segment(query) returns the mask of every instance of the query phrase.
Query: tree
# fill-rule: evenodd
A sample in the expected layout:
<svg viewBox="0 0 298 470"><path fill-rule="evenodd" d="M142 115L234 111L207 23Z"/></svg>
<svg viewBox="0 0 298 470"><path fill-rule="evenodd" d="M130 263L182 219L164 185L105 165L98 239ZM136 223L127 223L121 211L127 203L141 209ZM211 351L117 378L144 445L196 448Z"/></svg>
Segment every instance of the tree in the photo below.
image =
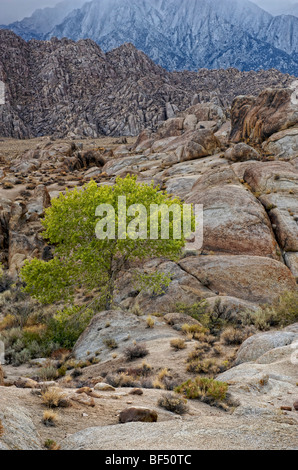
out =
<svg viewBox="0 0 298 470"><path fill-rule="evenodd" d="M21 272L21 277L25 284L25 291L43 303L51 303L62 300L69 301L73 299L79 288L89 292L97 290L99 298L108 310L111 307L116 280L122 270L132 261L142 261L155 257L166 257L170 259L177 259L185 242L185 224L187 216L181 214L181 222L175 216L183 206L179 198L172 198L152 185L138 184L135 177L128 176L124 179L118 178L113 186L105 185L98 187L94 180L80 189L69 190L52 201L52 205L46 211L43 223L44 228L43 237L55 247L53 259L47 262L37 259L26 262ZM150 239L151 230L156 236L156 226L151 221L157 221L158 239ZM165 221L168 222L168 239L160 239L161 234L167 232ZM183 227L180 239L176 236L179 231L179 225ZM191 210L190 218L192 230L194 222ZM126 206L122 205L126 197ZM144 213L151 214L151 218Z"/></svg>

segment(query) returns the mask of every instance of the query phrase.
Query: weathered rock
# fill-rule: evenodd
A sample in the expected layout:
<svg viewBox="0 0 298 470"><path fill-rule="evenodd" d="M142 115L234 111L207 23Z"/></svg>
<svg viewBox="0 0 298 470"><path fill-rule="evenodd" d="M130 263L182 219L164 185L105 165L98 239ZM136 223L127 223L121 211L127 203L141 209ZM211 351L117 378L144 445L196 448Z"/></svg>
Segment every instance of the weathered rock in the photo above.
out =
<svg viewBox="0 0 298 470"><path fill-rule="evenodd" d="M157 412L156 411L145 408L137 407L139 408L130 408L123 410L120 414L119 418L119 422L123 424L131 422L144 422L148 423L157 422L158 416Z"/></svg>
<svg viewBox="0 0 298 470"><path fill-rule="evenodd" d="M37 388L38 384L37 382L29 378L24 378L20 377L15 383L15 386L18 388L27 388L32 389Z"/></svg>
<svg viewBox="0 0 298 470"><path fill-rule="evenodd" d="M247 168L244 174L244 179L249 185L254 192L264 193L277 192L284 192L297 194L298 169L289 163L283 162L256 162Z"/></svg>
<svg viewBox="0 0 298 470"><path fill-rule="evenodd" d="M181 329L184 324L197 325L201 325L200 322L190 316L186 314L180 313L169 313L164 316L164 318L169 325L173 326L177 329Z"/></svg>
<svg viewBox="0 0 298 470"><path fill-rule="evenodd" d="M204 230L203 249L217 253L244 254L258 256L268 256L277 259L277 246L269 219L263 207L249 191L245 190L229 167L222 167L207 172L195 183L189 196L186 200L187 203L202 204L204 212Z"/></svg>
<svg viewBox="0 0 298 470"><path fill-rule="evenodd" d="M298 152L298 123L297 127L292 129L291 128L277 133L272 135L263 145L263 149L267 152L274 155L279 158L283 157L284 158L288 159L292 157L297 156Z"/></svg>
<svg viewBox="0 0 298 470"><path fill-rule="evenodd" d="M239 97L234 100L231 111L232 123L231 140L234 142L248 141L254 143L261 143L274 134L292 127L298 123L298 106L291 99L294 90L288 89L267 89L260 94L256 99L252 97Z"/></svg>
<svg viewBox="0 0 298 470"><path fill-rule="evenodd" d="M261 158L260 154L253 148L252 147L248 145L243 143L238 143L240 144L237 144L233 147L229 148L225 153L225 158L230 161L235 162L241 162L253 160L260 160Z"/></svg>
<svg viewBox="0 0 298 470"><path fill-rule="evenodd" d="M180 261L179 265L187 272L205 284L212 291L252 302L261 303L270 303L284 292L288 290L292 290L296 289L296 283L295 279L287 267L282 263L272 259L255 256L201 256L197 257L190 257Z"/></svg>
<svg viewBox="0 0 298 470"><path fill-rule="evenodd" d="M240 92L257 93L267 86L279 84L283 86L292 82L293 78L276 71L266 71L242 73L235 69L225 70L202 70L191 72L170 73L155 64L143 53L139 51L131 44L124 44L105 55L96 43L88 39L75 42L65 38L61 40L53 38L49 41L33 41L26 42L8 30L0 30L2 48L0 58L2 66L0 77L7 85L7 101L0 111L0 135L7 137L25 138L41 135L55 135L73 139L87 137L93 138L103 135L138 135L145 127L156 130L160 122L177 115L177 109L184 110L199 99L203 103L195 105L190 112L197 116L198 121L223 121L225 117L223 110L211 101L215 100L228 106ZM31 160L25 171L29 171L35 163ZM194 89L197 97L194 101Z"/></svg>
<svg viewBox="0 0 298 470"><path fill-rule="evenodd" d="M285 261L287 266L288 266L296 280L298 283L298 254L297 252L295 253L286 253L285 256Z"/></svg>
<svg viewBox="0 0 298 470"><path fill-rule="evenodd" d="M94 390L97 391L105 391L114 392L115 390L115 388L108 384L104 383L98 383L94 386Z"/></svg>
<svg viewBox="0 0 298 470"><path fill-rule="evenodd" d="M32 411L25 407L26 403L22 404L20 398L16 397L12 387L2 387L0 391L1 396L0 405L0 420L4 429L4 433L0 438L0 448L8 450L41 450L42 448L41 438L32 420Z"/></svg>
<svg viewBox="0 0 298 470"><path fill-rule="evenodd" d="M261 333L253 336L247 339L242 345L239 351L237 356L236 363L239 364L246 362L251 362L255 361L266 353L267 351L289 345L298 339L298 334L294 332L286 331L279 331L275 332L271 332Z"/></svg>

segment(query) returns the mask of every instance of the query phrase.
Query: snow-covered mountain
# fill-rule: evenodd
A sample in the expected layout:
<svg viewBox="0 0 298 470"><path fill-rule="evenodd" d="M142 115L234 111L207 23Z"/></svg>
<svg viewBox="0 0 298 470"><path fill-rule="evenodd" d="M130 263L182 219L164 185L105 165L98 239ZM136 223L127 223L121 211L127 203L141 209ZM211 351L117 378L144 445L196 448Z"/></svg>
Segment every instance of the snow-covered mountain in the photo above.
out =
<svg viewBox="0 0 298 470"><path fill-rule="evenodd" d="M60 2L55 6L38 9L29 17L27 17L20 21L15 22L6 26L0 26L0 28L6 28L11 30L20 36L27 40L32 39L43 39L45 35L51 31L55 26L61 23L67 16L71 12L75 9L81 7L87 0L65 0ZM1 14L0 16L0 22L1 20Z"/></svg>
<svg viewBox="0 0 298 470"><path fill-rule="evenodd" d="M273 16L250 1L240 0L93 0L76 9L72 9L66 17L61 12L61 5L55 21L53 17L44 26L41 20L45 13L34 13L35 26L31 37L48 39L54 36L59 38L66 37L75 40L90 38L98 43L104 51L108 51L130 41L157 63L170 70L206 68L222 68L235 67L241 70L254 70L275 68L298 76L298 19L294 16ZM30 37L28 20L23 33L21 32L22 22L18 23L18 27L9 25L15 32L26 39ZM50 28L56 20L55 27ZM73 8L77 5L72 1ZM40 23L36 20L40 17Z"/></svg>

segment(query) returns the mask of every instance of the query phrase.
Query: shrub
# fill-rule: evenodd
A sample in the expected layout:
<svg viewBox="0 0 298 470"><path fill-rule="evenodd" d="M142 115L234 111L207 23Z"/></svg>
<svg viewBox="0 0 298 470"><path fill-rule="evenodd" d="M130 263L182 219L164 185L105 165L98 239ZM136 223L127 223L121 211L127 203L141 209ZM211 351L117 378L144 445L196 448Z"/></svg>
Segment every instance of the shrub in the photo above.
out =
<svg viewBox="0 0 298 470"><path fill-rule="evenodd" d="M175 389L176 392L182 394L189 399L197 399L213 404L217 402L223 401L226 399L228 388L228 384L226 383L217 381L213 379L197 377L193 380L190 379Z"/></svg>
<svg viewBox="0 0 298 470"><path fill-rule="evenodd" d="M39 370L38 374L41 379L45 381L49 381L54 380L58 378L58 370L53 365L49 364L47 365L46 365Z"/></svg>
<svg viewBox="0 0 298 470"><path fill-rule="evenodd" d="M182 350L186 348L186 345L185 340L181 339L182 338L179 338L171 340L170 345L172 348L178 351L178 350Z"/></svg>
<svg viewBox="0 0 298 470"><path fill-rule="evenodd" d="M48 410L44 412L42 422L45 426L55 427L58 423L59 419L57 414L51 410Z"/></svg>
<svg viewBox="0 0 298 470"><path fill-rule="evenodd" d="M146 320L147 328L151 328L150 329L154 328L155 324L155 320L151 317L153 316L148 316Z"/></svg>
<svg viewBox="0 0 298 470"><path fill-rule="evenodd" d="M228 366L228 363L226 362L219 364L213 359L206 359L201 361L199 360L194 360L190 362L189 363L187 367L187 371L191 373L198 374L206 374L214 376L226 370Z"/></svg>
<svg viewBox="0 0 298 470"><path fill-rule="evenodd" d="M221 334L221 341L226 345L241 345L246 338L247 340L247 336L244 331L231 327L226 328Z"/></svg>
<svg viewBox="0 0 298 470"><path fill-rule="evenodd" d="M48 321L47 340L59 344L60 347L68 349L72 348L81 334L89 324L94 314L93 310L84 307L72 306L57 312L55 316Z"/></svg>
<svg viewBox="0 0 298 470"><path fill-rule="evenodd" d="M175 307L175 311L180 312L178 313L183 313L199 321L201 321L202 316L205 315L208 309L208 305L205 299L201 301L190 305L184 303L178 302Z"/></svg>
<svg viewBox="0 0 298 470"><path fill-rule="evenodd" d="M65 407L69 406L69 402L62 391L56 388L52 387L43 392L41 396L43 404L51 408Z"/></svg>
<svg viewBox="0 0 298 470"><path fill-rule="evenodd" d="M150 353L149 352L145 344L139 343L134 343L134 344L126 348L124 352L125 356L127 360L131 361L135 359L142 358L148 355Z"/></svg>
<svg viewBox="0 0 298 470"><path fill-rule="evenodd" d="M186 335L192 335L193 339L195 336L196 335L202 335L202 336L206 335L209 331L209 330L201 325L197 324L189 325L191 324L185 324L183 325L182 326L182 332Z"/></svg>
<svg viewBox="0 0 298 470"><path fill-rule="evenodd" d="M174 394L169 393L162 396L158 401L158 406L159 406L173 413L180 415L182 415L188 412L189 408L187 405L187 400L180 397Z"/></svg>
<svg viewBox="0 0 298 470"><path fill-rule="evenodd" d="M49 450L55 451L60 450L60 446L53 440L49 439L47 439L44 444L44 447Z"/></svg>
<svg viewBox="0 0 298 470"><path fill-rule="evenodd" d="M119 374L108 374L105 379L106 383L116 388L121 387L125 388L126 387L140 388L141 387L141 383L133 376L126 373L121 373Z"/></svg>
<svg viewBox="0 0 298 470"><path fill-rule="evenodd" d="M112 350L117 349L118 347L118 345L115 339L113 338L105 338L103 341L103 342L107 348L108 348Z"/></svg>
<svg viewBox="0 0 298 470"><path fill-rule="evenodd" d="M28 329L23 330L20 328L13 328L9 330L2 331L0 335L0 340L4 342L6 358L7 363L17 366L36 358L49 356L54 350L58 348L58 345L53 343L45 338L45 331L41 329L34 331Z"/></svg>
<svg viewBox="0 0 298 470"><path fill-rule="evenodd" d="M286 292L276 301L271 305L265 305L259 308L256 312L247 310L241 314L240 318L243 325L253 325L260 330L265 331L270 329L270 327L279 326L283 327L294 323L298 321L298 291L292 291L290 292Z"/></svg>

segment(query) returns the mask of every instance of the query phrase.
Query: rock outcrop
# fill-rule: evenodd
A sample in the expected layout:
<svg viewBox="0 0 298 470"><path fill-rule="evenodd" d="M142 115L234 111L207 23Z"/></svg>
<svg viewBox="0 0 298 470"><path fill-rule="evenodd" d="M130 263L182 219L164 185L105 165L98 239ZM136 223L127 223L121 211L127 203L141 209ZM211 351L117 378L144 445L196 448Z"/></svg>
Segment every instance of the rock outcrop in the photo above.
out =
<svg viewBox="0 0 298 470"><path fill-rule="evenodd" d="M96 43L88 39L76 42L65 38L60 40L53 38L49 41L25 41L8 30L0 30L0 79L4 82L6 89L6 103L0 107L0 136L22 138L52 135L74 138L78 137L93 138L104 135L137 135L145 128L156 129L160 123L186 109L192 104L213 101L214 105L197 114L191 110L192 116L188 116L185 128L190 130L197 125L204 127L204 122L209 120L209 129L218 122L217 105L228 106L239 93L250 93L255 95L267 86L288 86L295 79L274 70L266 71L242 73L235 69L209 71L205 69L195 72L170 73L157 65L142 52L138 51L132 44L125 44L105 54Z"/></svg>

